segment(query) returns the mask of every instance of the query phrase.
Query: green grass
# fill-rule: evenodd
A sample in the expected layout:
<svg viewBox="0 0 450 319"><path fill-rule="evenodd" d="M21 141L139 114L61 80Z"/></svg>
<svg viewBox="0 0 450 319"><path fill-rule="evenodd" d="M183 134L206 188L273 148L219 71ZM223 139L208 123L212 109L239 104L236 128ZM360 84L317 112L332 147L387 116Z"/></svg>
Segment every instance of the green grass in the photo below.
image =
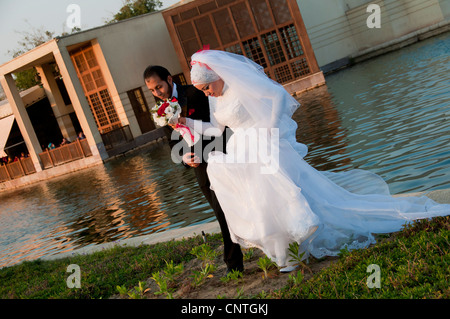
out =
<svg viewBox="0 0 450 319"><path fill-rule="evenodd" d="M266 292L246 297L253 298L293 298L360 299L441 298L450 299L450 217L439 217L432 220L422 220L414 223L400 232L379 240L378 244L366 249L349 252L343 251L339 260L317 273L307 281L293 273L288 285L276 292ZM172 261L175 265L193 259L192 249L203 244L202 236L198 236L194 238L136 247L117 247L88 255L77 256L51 261L31 261L0 269L0 298L53 299L90 299L107 298L118 293L117 285L129 289L150 278L154 272L162 270L167 266L166 261ZM81 288L68 289L66 279L71 275L66 270L69 264L76 264L80 266L81 274ZM380 288L369 288L366 283L369 276L367 269L372 263L380 267ZM208 244L214 249L222 243L220 234L208 236Z"/></svg>
<svg viewBox="0 0 450 319"><path fill-rule="evenodd" d="M158 271L166 266L165 260L171 260L176 264L188 261L195 258L190 252L192 248L201 245L203 241L201 235L193 238L150 245L143 245L136 247L129 247L117 246L113 248L87 255L81 255L50 261L37 260L24 262L20 264L0 269L0 299L20 298L31 299L90 299L107 298L117 293L117 286L133 287L150 278L153 272ZM71 274L67 271L67 267L71 264L76 264L80 266L81 280L81 288L68 289L66 281ZM210 244L218 246L221 242L221 234L215 234L208 238Z"/></svg>
<svg viewBox="0 0 450 319"><path fill-rule="evenodd" d="M311 280L290 285L270 296L272 298L292 298L357 299L423 299L450 298L450 286L449 282L450 272L450 217L440 217L432 220L422 220L406 227L403 231L393 234L391 238L383 240L369 249L344 252L340 259L335 263L314 276ZM373 272L367 272L368 268L372 264L378 265L380 270L380 288L368 288L367 281Z"/></svg>

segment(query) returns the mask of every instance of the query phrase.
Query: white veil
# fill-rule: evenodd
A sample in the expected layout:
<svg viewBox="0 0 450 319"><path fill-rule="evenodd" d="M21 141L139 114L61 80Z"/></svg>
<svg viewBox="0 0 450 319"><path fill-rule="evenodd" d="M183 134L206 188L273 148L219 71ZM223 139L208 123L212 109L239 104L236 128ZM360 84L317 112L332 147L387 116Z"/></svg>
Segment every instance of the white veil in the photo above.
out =
<svg viewBox="0 0 450 319"><path fill-rule="evenodd" d="M280 138L286 139L303 158L307 152L306 145L298 143L295 138L295 132L297 128L297 123L291 118L294 112L299 107L299 103L286 91L282 85L268 78L264 71L263 67L244 56L223 51L213 50L203 50L193 54L191 64L197 63L206 65L212 70L225 82L245 108L253 119L255 128L278 128Z"/></svg>

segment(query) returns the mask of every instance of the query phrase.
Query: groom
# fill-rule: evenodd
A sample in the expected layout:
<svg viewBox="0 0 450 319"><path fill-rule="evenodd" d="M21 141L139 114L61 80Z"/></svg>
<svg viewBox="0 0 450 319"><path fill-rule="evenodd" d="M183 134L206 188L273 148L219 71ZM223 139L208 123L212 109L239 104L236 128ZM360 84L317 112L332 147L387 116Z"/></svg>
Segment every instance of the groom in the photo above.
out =
<svg viewBox="0 0 450 319"><path fill-rule="evenodd" d="M174 83L171 75L167 69L161 66L149 66L144 72L144 80L147 86L157 101L176 97L183 110L181 116L186 116L192 119L210 122L209 106L208 99L205 94L191 85L187 85L179 86ZM196 154L192 145L191 151L181 154L183 160L183 164L188 167L193 167L199 185L204 195L210 204L219 223L223 238L224 246L224 260L227 266L227 273L233 270L238 270L243 271L243 256L240 246L232 242L224 214L216 197L214 192L210 189L210 182L208 178L206 170L207 166L207 159L203 157L203 150L207 144L214 141L211 139L202 137L197 143L201 142L202 154ZM185 142L171 139L173 129L167 125L164 128L169 139L169 145L171 149L178 143ZM185 151L187 147L182 147L181 152Z"/></svg>

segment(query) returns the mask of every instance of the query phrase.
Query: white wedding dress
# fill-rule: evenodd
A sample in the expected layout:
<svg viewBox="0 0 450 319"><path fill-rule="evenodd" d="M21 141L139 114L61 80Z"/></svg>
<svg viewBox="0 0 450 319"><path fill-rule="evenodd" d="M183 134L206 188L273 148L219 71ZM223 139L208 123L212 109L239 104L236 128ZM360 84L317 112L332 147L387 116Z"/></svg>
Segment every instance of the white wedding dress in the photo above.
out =
<svg viewBox="0 0 450 319"><path fill-rule="evenodd" d="M206 123L195 120L187 119L186 125L201 134L219 137L227 125L234 132L227 144L227 154L215 151L210 153L207 170L210 181L226 217L232 240L244 247L257 247L280 266L289 266L289 244L295 241L299 243L305 259L311 254L315 257L335 256L344 248L351 249L364 248L375 242L373 234L380 233L388 233L400 230L404 224L416 219L446 215L450 214L450 205L438 204L425 196L417 197L392 197L389 193L388 187L381 177L370 172L358 169L340 173L320 172L309 165L303 158L307 152L307 146L295 141L295 129L290 131L280 128L278 163L277 169L270 172L270 161L263 157L264 151L258 150L256 159L249 153L254 152L255 143L248 144L244 151L239 147L244 139L249 140L250 133L244 129L255 127L252 118L226 84L222 96L210 99L211 123ZM269 138L264 131L257 131L258 143ZM262 168L267 168L268 173L261 173ZM291 118L289 123L297 126Z"/></svg>

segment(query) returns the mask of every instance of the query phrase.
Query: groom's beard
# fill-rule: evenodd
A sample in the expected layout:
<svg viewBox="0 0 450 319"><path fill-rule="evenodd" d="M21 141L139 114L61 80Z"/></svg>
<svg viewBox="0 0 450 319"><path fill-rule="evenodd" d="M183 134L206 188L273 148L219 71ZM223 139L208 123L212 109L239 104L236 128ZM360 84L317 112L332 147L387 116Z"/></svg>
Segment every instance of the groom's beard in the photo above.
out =
<svg viewBox="0 0 450 319"><path fill-rule="evenodd" d="M156 95L153 96L157 99L156 102L163 101L167 99L168 99L172 98L173 94L173 84L172 86L167 82L169 81L165 80L163 81L166 82L168 86L168 96L166 98L162 98L158 96L154 96Z"/></svg>
<svg viewBox="0 0 450 319"><path fill-rule="evenodd" d="M169 94L168 99L170 99L173 95L173 85L170 85L167 80L165 81L168 85L169 90L168 92Z"/></svg>

